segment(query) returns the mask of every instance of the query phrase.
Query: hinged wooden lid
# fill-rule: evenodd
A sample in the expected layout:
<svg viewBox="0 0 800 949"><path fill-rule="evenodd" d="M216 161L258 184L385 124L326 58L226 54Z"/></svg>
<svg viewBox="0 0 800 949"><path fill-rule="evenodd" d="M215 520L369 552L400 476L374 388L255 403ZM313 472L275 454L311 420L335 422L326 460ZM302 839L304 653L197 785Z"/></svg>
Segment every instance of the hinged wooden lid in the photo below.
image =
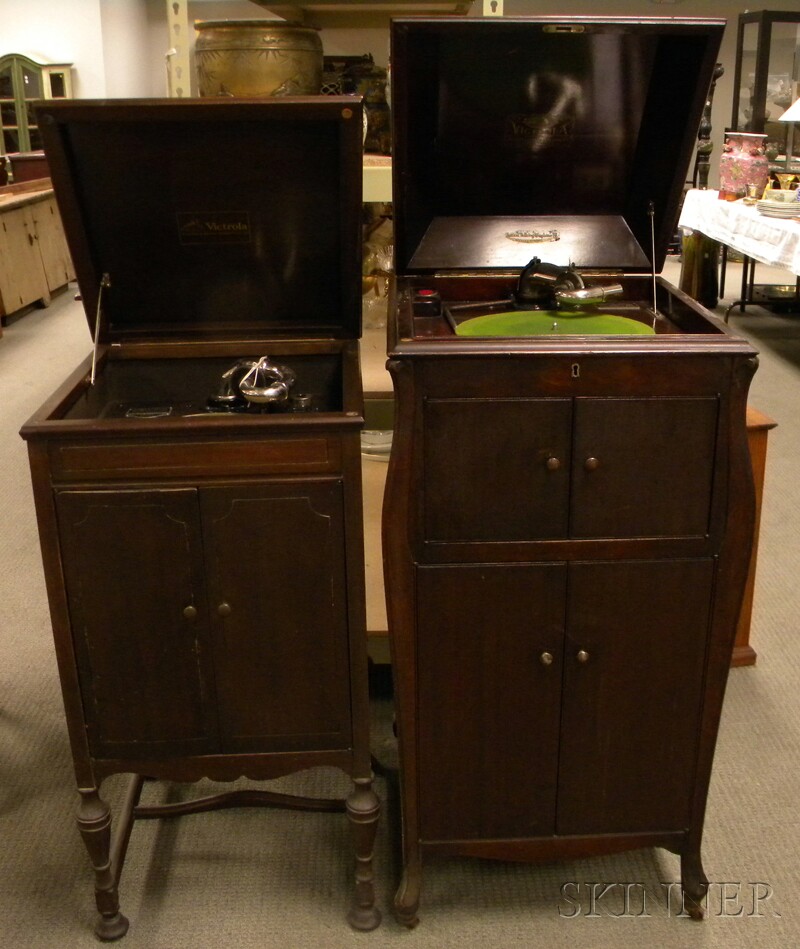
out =
<svg viewBox="0 0 800 949"><path fill-rule="evenodd" d="M397 273L442 270L519 269L534 256L556 264L637 272L661 269L677 220L677 211L725 24L722 20L572 17L521 18L447 18L394 20L392 30L392 77L394 206ZM651 249L650 202L655 226L655 256Z"/></svg>
<svg viewBox="0 0 800 949"><path fill-rule="evenodd" d="M354 96L256 100L227 99L66 101L39 103L38 114L55 190L93 336L100 283L107 273L98 333L102 342L138 339L313 337L359 337L361 325L361 101Z"/></svg>

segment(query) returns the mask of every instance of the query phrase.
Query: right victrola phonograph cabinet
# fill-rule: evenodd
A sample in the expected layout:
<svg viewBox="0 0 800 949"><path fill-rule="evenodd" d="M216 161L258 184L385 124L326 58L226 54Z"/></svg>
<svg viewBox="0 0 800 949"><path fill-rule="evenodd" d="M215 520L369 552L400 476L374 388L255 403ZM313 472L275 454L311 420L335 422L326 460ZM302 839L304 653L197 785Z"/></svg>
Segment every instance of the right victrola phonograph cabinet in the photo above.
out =
<svg viewBox="0 0 800 949"><path fill-rule="evenodd" d="M384 510L384 560L401 760L403 876L394 905L400 922L416 924L423 858L439 854L546 861L657 846L680 855L684 909L700 918L708 883L701 862L702 829L717 731L752 536L754 502L745 426L746 397L757 353L708 312L659 276L725 23L715 20L592 18L394 20L392 31L396 288L390 311L389 362L398 404Z"/></svg>

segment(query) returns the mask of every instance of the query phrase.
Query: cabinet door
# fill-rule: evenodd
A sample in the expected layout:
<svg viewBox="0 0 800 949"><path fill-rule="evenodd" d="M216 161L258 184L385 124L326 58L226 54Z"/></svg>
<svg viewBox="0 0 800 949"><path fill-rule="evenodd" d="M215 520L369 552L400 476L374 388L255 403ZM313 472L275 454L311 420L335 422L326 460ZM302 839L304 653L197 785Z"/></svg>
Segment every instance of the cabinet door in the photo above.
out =
<svg viewBox="0 0 800 949"><path fill-rule="evenodd" d="M183 489L132 491L70 491L57 494L56 501L68 601L91 752L98 757L155 757L216 751L217 741L209 656L201 540L196 490Z"/></svg>
<svg viewBox="0 0 800 949"><path fill-rule="evenodd" d="M20 103L17 98L15 64L11 57L3 57L0 61L0 137L0 152L4 154L21 151L18 108Z"/></svg>
<svg viewBox="0 0 800 949"><path fill-rule="evenodd" d="M71 260L67 246L62 224L54 198L39 202L31 207L42 264L46 278L48 290L52 292L68 283L74 276Z"/></svg>
<svg viewBox="0 0 800 949"><path fill-rule="evenodd" d="M715 453L718 406L717 398L576 398L574 452L570 529L572 538L624 537L705 536L709 529Z"/></svg>
<svg viewBox="0 0 800 949"><path fill-rule="evenodd" d="M211 617L214 624L214 659L221 731L225 751L275 751L345 748L351 744L347 602L342 486L337 482L264 485L250 488L202 489L201 498Z"/></svg>
<svg viewBox="0 0 800 949"><path fill-rule="evenodd" d="M521 837L553 834L555 814L566 570L563 564L421 567L416 572L418 599L417 629L419 790L421 833L424 840Z"/></svg>
<svg viewBox="0 0 800 949"><path fill-rule="evenodd" d="M38 243L33 215L29 207L20 207L0 214L0 315L10 313L39 300L49 301L49 292Z"/></svg>
<svg viewBox="0 0 800 949"><path fill-rule="evenodd" d="M650 562L578 563L570 565L559 780L557 833L562 834L620 833L643 831L678 831L688 826L699 736L705 657L714 574L712 560Z"/></svg>
<svg viewBox="0 0 800 949"><path fill-rule="evenodd" d="M42 144L35 122L35 117L31 102L42 97L42 69L28 57L11 54L0 59L0 125L2 129L3 145L2 151L6 153L27 152L41 148Z"/></svg>
<svg viewBox="0 0 800 949"><path fill-rule="evenodd" d="M571 399L433 399L426 401L424 416L424 529L427 540L473 541L486 540L511 541L565 537L567 526L572 406Z"/></svg>

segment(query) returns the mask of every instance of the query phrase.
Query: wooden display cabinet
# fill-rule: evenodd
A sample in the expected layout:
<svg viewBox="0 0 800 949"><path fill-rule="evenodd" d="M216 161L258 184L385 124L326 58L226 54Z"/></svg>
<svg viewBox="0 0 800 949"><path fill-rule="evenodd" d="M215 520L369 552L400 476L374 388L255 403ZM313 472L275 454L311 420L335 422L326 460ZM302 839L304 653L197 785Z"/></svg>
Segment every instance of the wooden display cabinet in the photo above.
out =
<svg viewBox="0 0 800 949"><path fill-rule="evenodd" d="M132 820L242 804L348 811L357 863L351 924L361 930L377 926L371 860L379 807L372 785L369 744L360 455L363 404L358 359L360 327L360 101L340 98L249 102L213 100L77 103L45 107L38 113L96 348L22 429L28 448L59 669L81 803L77 820L95 869L99 938L118 939L129 925L119 908L118 883ZM172 781L270 779L319 765L339 767L354 780L347 801L298 798L263 790L243 790L173 806L139 806L143 776ZM242 359L257 362L265 353L295 374L293 401L277 403L218 402L223 374ZM110 809L101 796L102 779L117 772L131 773L131 789L113 841ZM208 149L223 136L235 157L222 176Z"/></svg>
<svg viewBox="0 0 800 949"><path fill-rule="evenodd" d="M397 279L390 310L389 363L396 394L395 430L384 505L383 540L388 621L394 669L401 768L403 875L395 900L396 915L406 926L416 924L424 859L437 855L549 860L660 846L680 855L685 909L700 917L708 882L700 860L703 820L717 730L752 541L754 502L745 424L746 396L757 358L752 346L655 273L661 269L723 27L720 21L580 19L395 20L392 41ZM532 335L463 335L465 314L519 313L524 269L534 254L552 263L538 283L578 278L593 291L619 286L618 294L577 316L550 302L521 312L547 319ZM609 315L634 333L581 329Z"/></svg>
<svg viewBox="0 0 800 949"><path fill-rule="evenodd" d="M53 293L64 287L75 277L55 199L48 181L46 189L35 183L12 184L0 190L0 317L5 317L33 303L47 306Z"/></svg>
<svg viewBox="0 0 800 949"><path fill-rule="evenodd" d="M23 55L13 53L0 57L0 153L15 153L37 151L42 148L42 140L34 113L34 105L37 100L72 98L72 64L57 64L40 62Z"/></svg>
<svg viewBox="0 0 800 949"><path fill-rule="evenodd" d="M800 95L800 11L747 10L738 16L735 69L733 83L731 129L767 134L767 141L777 146L778 156L771 164L771 172L800 172L800 139L793 123L780 122L780 117Z"/></svg>

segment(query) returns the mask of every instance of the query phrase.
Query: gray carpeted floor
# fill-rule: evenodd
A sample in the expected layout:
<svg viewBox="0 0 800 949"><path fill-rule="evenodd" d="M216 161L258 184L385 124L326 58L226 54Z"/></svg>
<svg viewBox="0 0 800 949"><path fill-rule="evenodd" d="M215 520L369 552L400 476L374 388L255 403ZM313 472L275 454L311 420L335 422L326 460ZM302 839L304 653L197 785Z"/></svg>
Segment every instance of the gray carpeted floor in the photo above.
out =
<svg viewBox="0 0 800 949"><path fill-rule="evenodd" d="M666 947L789 949L800 944L800 921L796 907L800 741L800 662L797 639L800 610L800 477L800 316L774 316L755 310L731 321L761 349L760 368L751 391L751 403L779 421L771 434L752 637L758 665L731 673L709 804L704 847L705 869L714 882L704 923L669 916L666 895L678 873L677 858L658 850L541 866L451 859L426 866L420 926L411 934L394 922L388 909L395 881L392 837L397 825L390 812L382 823L377 854L378 896L386 920L371 934L353 934L343 920L350 891L350 847L343 816L259 810L226 811L167 822L145 822L135 828L121 887L123 909L132 925L122 944L130 949L218 949L222 947L315 949L351 946L480 947ZM0 423L2 486L0 517L0 946L66 949L94 944L91 872L73 820L76 800L52 648L24 445L16 433L21 425L90 348L86 320L70 289L45 310L33 310L7 327L0 343ZM286 779L280 785L317 793L344 792L346 785L336 773L325 770ZM377 699L374 742L379 757L392 757L388 702ZM149 798L186 795L194 789L150 786ZM110 801L118 802L123 781L106 782ZM735 266L728 283L734 293L738 279ZM386 781L377 781L378 794L387 798ZM621 901L628 883L628 913Z"/></svg>

